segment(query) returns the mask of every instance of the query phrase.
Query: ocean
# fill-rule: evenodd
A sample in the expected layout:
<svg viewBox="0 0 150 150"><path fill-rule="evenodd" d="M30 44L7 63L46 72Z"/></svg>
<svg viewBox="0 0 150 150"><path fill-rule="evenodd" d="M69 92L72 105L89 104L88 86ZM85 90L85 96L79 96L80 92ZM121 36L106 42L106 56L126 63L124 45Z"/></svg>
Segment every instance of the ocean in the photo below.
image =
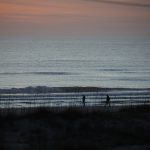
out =
<svg viewBox="0 0 150 150"><path fill-rule="evenodd" d="M8 40L10 41L0 41L0 89L15 88L22 88L32 86L32 87L41 86L55 87L86 86L102 87L111 88L150 88L150 42L137 41L112 41L90 40L65 40L57 40L35 41L25 41L21 40L15 41Z"/></svg>

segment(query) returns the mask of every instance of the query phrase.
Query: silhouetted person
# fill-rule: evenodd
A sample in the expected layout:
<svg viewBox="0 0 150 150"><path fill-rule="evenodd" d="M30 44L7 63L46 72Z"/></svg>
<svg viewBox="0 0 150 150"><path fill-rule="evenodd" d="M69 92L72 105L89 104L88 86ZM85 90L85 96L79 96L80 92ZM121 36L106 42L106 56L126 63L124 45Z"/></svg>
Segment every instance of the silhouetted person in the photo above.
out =
<svg viewBox="0 0 150 150"><path fill-rule="evenodd" d="M85 95L83 95L82 99L83 107L85 107Z"/></svg>
<svg viewBox="0 0 150 150"><path fill-rule="evenodd" d="M108 94L106 97L106 101L105 106L105 108L107 104L110 108L110 98Z"/></svg>

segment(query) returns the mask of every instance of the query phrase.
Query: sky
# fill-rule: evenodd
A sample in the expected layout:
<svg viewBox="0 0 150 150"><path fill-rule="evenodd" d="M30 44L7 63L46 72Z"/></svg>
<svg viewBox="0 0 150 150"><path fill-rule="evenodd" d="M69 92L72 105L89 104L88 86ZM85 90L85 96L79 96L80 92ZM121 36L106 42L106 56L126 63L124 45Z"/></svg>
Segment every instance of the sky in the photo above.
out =
<svg viewBox="0 0 150 150"><path fill-rule="evenodd" d="M72 36L70 37L79 36L128 36L150 37L150 0L0 0L0 38L5 38L9 37L13 38L28 37L59 37Z"/></svg>

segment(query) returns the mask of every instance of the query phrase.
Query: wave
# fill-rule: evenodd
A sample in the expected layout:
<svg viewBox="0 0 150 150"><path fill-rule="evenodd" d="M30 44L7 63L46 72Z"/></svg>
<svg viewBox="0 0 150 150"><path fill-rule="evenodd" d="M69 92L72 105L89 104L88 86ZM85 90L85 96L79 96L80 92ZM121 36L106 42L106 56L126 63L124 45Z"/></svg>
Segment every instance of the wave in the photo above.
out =
<svg viewBox="0 0 150 150"><path fill-rule="evenodd" d="M101 68L103 69L99 69L96 71L101 71L112 72L116 72L129 73L133 74L134 72L134 74L137 73L150 73L150 71L149 70L143 71L136 70L122 69L108 68Z"/></svg>
<svg viewBox="0 0 150 150"><path fill-rule="evenodd" d="M72 87L53 87L41 86L33 87L29 86L31 87L19 88L4 89L0 89L0 94L22 94L22 93L26 94L30 94L45 93L78 93L91 92L89 93L95 92L93 93L98 92L113 92L115 91L120 93L121 92L142 92L146 91L150 92L150 88L112 88L96 87L80 87L76 86Z"/></svg>
<svg viewBox="0 0 150 150"><path fill-rule="evenodd" d="M150 80L149 76L148 78L139 78L133 77L131 78L121 78L113 79L111 80L124 81L128 81L137 82L146 81L150 81Z"/></svg>
<svg viewBox="0 0 150 150"><path fill-rule="evenodd" d="M124 69L116 69L110 68L112 69L107 68L105 69L99 69L99 71L111 71L118 72L127 71Z"/></svg>
<svg viewBox="0 0 150 150"><path fill-rule="evenodd" d="M4 73L0 73L0 75L33 75L31 74L38 75L71 75L75 73L67 72L2 72Z"/></svg>

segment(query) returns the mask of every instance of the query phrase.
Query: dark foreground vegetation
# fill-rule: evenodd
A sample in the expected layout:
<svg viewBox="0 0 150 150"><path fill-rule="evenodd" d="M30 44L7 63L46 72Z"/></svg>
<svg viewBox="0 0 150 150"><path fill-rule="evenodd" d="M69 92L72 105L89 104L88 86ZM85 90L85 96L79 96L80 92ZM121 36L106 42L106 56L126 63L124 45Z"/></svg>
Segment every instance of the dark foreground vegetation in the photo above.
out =
<svg viewBox="0 0 150 150"><path fill-rule="evenodd" d="M106 111L88 111L85 107L81 112L81 109L75 108L68 108L62 111L53 111L47 108L39 108L33 111L19 115L14 113L0 114L0 150L150 150L150 107L145 105L142 106L138 106L122 108L121 110L113 111L113 112L106 108Z"/></svg>

